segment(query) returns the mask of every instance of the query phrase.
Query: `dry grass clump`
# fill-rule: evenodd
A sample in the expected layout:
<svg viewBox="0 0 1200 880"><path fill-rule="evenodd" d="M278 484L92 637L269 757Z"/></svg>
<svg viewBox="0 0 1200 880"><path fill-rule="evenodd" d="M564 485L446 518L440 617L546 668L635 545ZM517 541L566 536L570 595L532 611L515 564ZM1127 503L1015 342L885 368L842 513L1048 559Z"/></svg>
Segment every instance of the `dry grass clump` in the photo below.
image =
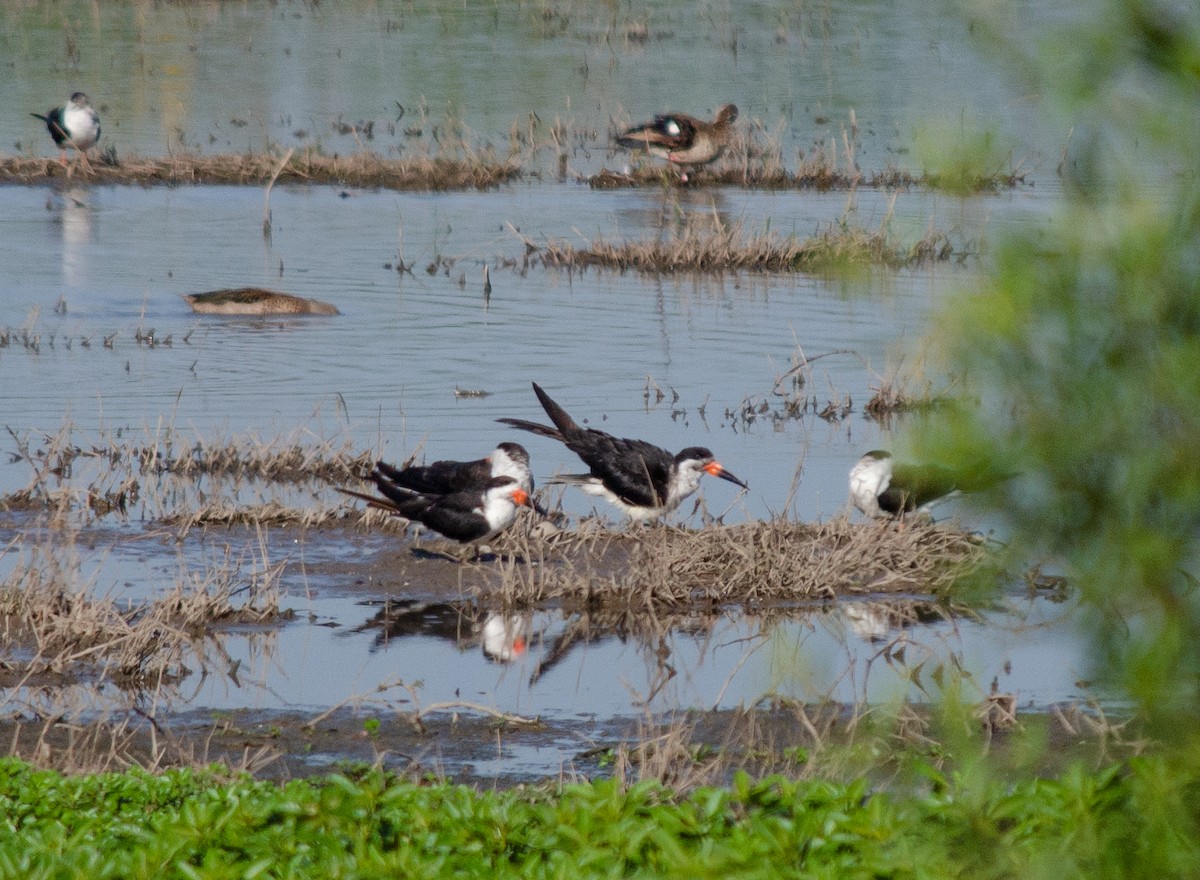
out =
<svg viewBox="0 0 1200 880"><path fill-rule="evenodd" d="M75 720L58 713L38 718L36 723L20 722L13 725L8 740L8 753L36 766L54 770L65 775L89 775L123 771L135 766L149 772L160 772L170 767L196 768L232 779L243 774L260 775L280 758L279 752L266 744L238 751L214 749L212 739L221 732L217 728L199 741L159 723L151 712L136 706L131 711L111 714L103 719Z"/></svg>
<svg viewBox="0 0 1200 880"><path fill-rule="evenodd" d="M885 383L873 389L874 393L863 409L868 417L877 421L885 421L896 414L924 411L951 404L955 398L933 392L931 385L927 385L923 390L915 392L900 385Z"/></svg>
<svg viewBox="0 0 1200 880"><path fill-rule="evenodd" d="M187 674L186 659L202 652L201 644L214 624L270 621L280 618L279 566L258 565L244 584L240 564L232 560L200 577L186 575L166 594L153 600L130 605L94 592L94 585L84 582L62 547L36 547L21 559L0 585L0 644L7 659L3 669L5 684L14 687L52 677L112 681L124 687L179 679ZM242 603L234 605L234 597L243 597Z"/></svg>
<svg viewBox="0 0 1200 880"><path fill-rule="evenodd" d="M191 479L212 475L233 479L249 479L267 482L296 484L311 483L341 484L355 479L372 467L375 457L371 451L354 452L346 440L338 448L330 441L319 444L300 444L293 438L262 439L248 436L222 441L199 440L179 452L174 452L177 442L170 443L165 449L160 445L129 449L143 473L153 471Z"/></svg>
<svg viewBox="0 0 1200 880"><path fill-rule="evenodd" d="M766 232L747 231L740 222L710 232L690 225L676 237L645 242L612 243L600 238L581 248L564 241L552 241L539 248L541 263L548 267L579 271L591 268L659 274L678 272L710 273L730 271L779 272L818 271L853 265L881 265L894 268L945 261L958 254L946 234L931 231L919 241L908 246L897 242L884 229L872 231L844 224L833 225L807 239Z"/></svg>
<svg viewBox="0 0 1200 880"><path fill-rule="evenodd" d="M943 525L907 523L902 527L889 523L857 525L842 517L815 525L779 519L738 525L713 525L700 530L661 526L610 532L585 531L576 536L561 537L541 546L531 537L527 558L540 560L540 564L506 566L502 575L502 591L506 601L534 603L564 600L635 606L683 607L772 603L870 593L945 593L961 577L979 569L987 559L987 550L973 535Z"/></svg>
<svg viewBox="0 0 1200 880"><path fill-rule="evenodd" d="M239 525L262 526L295 526L303 528L315 528L343 522L349 515L345 509L296 507L276 501L271 501L259 504L239 504L226 499L218 499L192 509L180 510L167 514L162 521L184 533L197 526L230 526Z"/></svg>
<svg viewBox="0 0 1200 880"><path fill-rule="evenodd" d="M277 177L277 183L322 184L415 191L436 191L492 188L519 179L523 173L519 164L497 157L491 149L481 149L458 157L434 156L388 159L372 153L326 156L314 150L303 150L287 161ZM268 153L204 155L183 153L160 158L131 156L112 164L93 163L91 172L75 168L70 172L98 184L174 185L189 184L266 185L278 170L282 157ZM50 158L0 157L0 183L39 183L68 174L67 170Z"/></svg>
<svg viewBox="0 0 1200 880"><path fill-rule="evenodd" d="M103 431L97 440L78 441L74 426L66 421L55 434L9 434L17 444L12 460L27 462L32 472L28 485L0 497L0 509L45 510L60 518L78 510L97 517L115 512L125 515L141 504L146 515L174 523L267 523L319 525L336 518L332 510L285 505L275 498L248 505L238 501L248 483L293 489L354 484L378 457L371 451L355 451L348 439L313 442L307 430L267 440L255 436L189 440L170 427L147 428L139 435Z"/></svg>
<svg viewBox="0 0 1200 880"><path fill-rule="evenodd" d="M906 368L902 361L893 366L883 375L877 375L875 383L870 386L874 393L864 408L865 416L878 421L885 422L895 415L929 410L959 402L960 398L951 393L953 385L935 391L934 381L925 374L923 354L913 368Z"/></svg>

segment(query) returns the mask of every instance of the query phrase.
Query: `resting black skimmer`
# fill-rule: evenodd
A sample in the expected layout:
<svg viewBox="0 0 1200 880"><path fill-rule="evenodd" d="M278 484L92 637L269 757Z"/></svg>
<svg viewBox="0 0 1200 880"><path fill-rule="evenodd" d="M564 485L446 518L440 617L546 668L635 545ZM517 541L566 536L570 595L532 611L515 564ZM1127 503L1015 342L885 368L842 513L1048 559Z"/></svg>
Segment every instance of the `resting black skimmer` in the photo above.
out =
<svg viewBox="0 0 1200 880"><path fill-rule="evenodd" d="M738 117L738 108L733 104L726 104L719 108L714 121L710 122L682 114L658 115L651 121L628 129L615 139L618 144L629 149L645 149L651 154L678 166L698 166L711 162L720 156L732 138L733 124ZM688 179L685 171L682 179Z"/></svg>
<svg viewBox="0 0 1200 880"><path fill-rule="evenodd" d="M527 450L518 443L502 442L486 457L471 461L444 460L421 466L414 465L398 468L380 461L376 465L376 471L397 487L425 494L449 494L466 490L479 489L493 477L512 476L527 493L533 492L533 483Z"/></svg>
<svg viewBox="0 0 1200 880"><path fill-rule="evenodd" d="M712 451L702 447L689 447L673 456L666 450L642 440L617 438L600 430L581 427L534 382L533 388L554 427L514 418L501 418L499 422L562 442L588 465L590 474L558 475L553 482L577 485L587 493L603 497L635 520L649 520L670 512L698 488L701 476L705 473L733 482L744 489L749 487L716 461Z"/></svg>
<svg viewBox="0 0 1200 880"><path fill-rule="evenodd" d="M869 517L898 517L907 512L924 512L935 503L961 491L960 480L950 469L936 465L920 465L894 464L891 453L881 450L873 450L864 454L850 470L849 483L851 500L856 508Z"/></svg>
<svg viewBox="0 0 1200 880"><path fill-rule="evenodd" d="M74 92L64 106L52 109L43 114L32 113L31 116L43 120L54 142L60 149L60 162L65 163L65 151L67 147L73 147L86 159L86 151L98 141L101 131L98 115L91 105L87 95L81 92Z"/></svg>
<svg viewBox="0 0 1200 880"><path fill-rule="evenodd" d="M485 458L469 461L441 460L428 465L410 465L398 468L381 461L376 463L375 472L395 486L424 494L449 494L462 491L481 490L491 478L503 476L513 477L526 492L532 496L534 486L528 451L518 443L502 442ZM530 505L540 514L547 515L547 511L531 498Z"/></svg>
<svg viewBox="0 0 1200 880"><path fill-rule="evenodd" d="M424 525L453 540L463 543L486 541L508 527L515 520L517 506L530 506L530 496L518 481L509 475L491 478L480 487L447 494L425 494L400 487L377 470L368 475L384 497L380 498L345 489L338 490L345 494L367 501L370 505Z"/></svg>

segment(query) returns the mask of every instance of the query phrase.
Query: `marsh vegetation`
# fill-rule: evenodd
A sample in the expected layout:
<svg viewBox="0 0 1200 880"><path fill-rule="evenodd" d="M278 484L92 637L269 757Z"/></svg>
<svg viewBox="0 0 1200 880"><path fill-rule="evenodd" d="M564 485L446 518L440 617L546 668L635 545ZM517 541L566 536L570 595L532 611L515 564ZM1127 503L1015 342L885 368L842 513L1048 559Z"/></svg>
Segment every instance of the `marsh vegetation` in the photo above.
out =
<svg viewBox="0 0 1200 880"><path fill-rule="evenodd" d="M169 4L130 21L121 5L24 5L3 10L14 72L0 91L86 77L106 127L91 163L58 164L15 128L0 167L15 272L0 340L8 458L0 475L0 732L11 756L0 770L0 876L719 875L1193 877L1199 860L1196 749L1196 351L1196 23L1188 12L1130 0L1074 11L973 9L968 23L918 9L828 5L818 10L648 7ZM706 486L665 523L629 527L546 478L579 463L533 446L544 518L524 514L480 555L455 560L404 521L344 501L378 459L471 458L493 442L497 419L535 416L529 380L547 382L594 426L671 446L712 445L754 487L745 495ZM959 467L982 461L1013 478L955 515L865 523L848 511L845 472L862 450L883 447ZM698 94L748 107L731 150L687 179L646 156L610 150L611 134L673 100L655 85L683 80ZM339 310L338 320L192 315L174 294L248 286L286 289ZM963 42L968 31L1022 79L1008 87ZM324 88L361 97L362 109L307 105ZM314 88L290 59L349 79ZM278 110L268 84L300 83ZM1034 106L1051 114L1050 135L1029 120ZM443 85L472 83L458 108Z"/></svg>

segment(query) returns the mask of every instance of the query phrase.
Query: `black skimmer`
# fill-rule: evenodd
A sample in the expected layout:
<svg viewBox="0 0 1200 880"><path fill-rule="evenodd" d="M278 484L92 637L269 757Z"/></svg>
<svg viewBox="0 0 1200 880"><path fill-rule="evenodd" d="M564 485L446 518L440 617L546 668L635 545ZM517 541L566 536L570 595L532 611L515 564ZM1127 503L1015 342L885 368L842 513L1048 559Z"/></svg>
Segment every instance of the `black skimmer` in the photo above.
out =
<svg viewBox="0 0 1200 880"><path fill-rule="evenodd" d="M730 481L746 490L748 486L716 461L712 451L702 447L689 447L673 455L666 450L642 440L617 438L600 430L581 427L534 382L533 388L554 427L514 418L497 419L502 423L562 442L588 465L590 474L558 475L553 482L577 485L587 493L603 497L635 520L649 520L670 512L698 488L701 476L705 473Z"/></svg>
<svg viewBox="0 0 1200 880"><path fill-rule="evenodd" d="M518 443L502 442L485 458L469 461L441 460L428 465L409 465L398 468L381 461L376 463L375 472L396 487L428 495L444 494L481 489L493 477L512 476L526 492L532 496L534 485L528 451ZM547 511L531 498L530 504L539 514L547 515Z"/></svg>
<svg viewBox="0 0 1200 880"><path fill-rule="evenodd" d="M99 119L86 94L75 91L64 106L52 109L43 114L32 113L31 116L43 120L54 142L60 149L60 161L66 165L65 152L67 147L73 147L86 160L86 151L98 141L101 131Z"/></svg>
<svg viewBox="0 0 1200 880"><path fill-rule="evenodd" d="M486 457L471 461L444 460L421 466L411 465L399 468L378 461L375 470L395 486L424 494L449 494L466 490L478 489L494 477L509 476L515 479L528 494L534 491L528 451L518 443L502 442Z"/></svg>
<svg viewBox="0 0 1200 880"><path fill-rule="evenodd" d="M738 117L738 108L733 104L726 104L718 109L715 119L710 122L682 114L658 115L651 121L628 129L616 138L617 144L629 149L644 148L651 154L678 166L698 166L711 162L720 156L732 139L733 124ZM682 179L687 182L686 171Z"/></svg>
<svg viewBox="0 0 1200 880"><path fill-rule="evenodd" d="M894 464L891 453L881 450L873 450L864 454L850 470L849 482L851 501L860 511L870 517L898 517L908 512L925 512L936 503L963 490L962 482L953 470L937 465Z"/></svg>
<svg viewBox="0 0 1200 880"><path fill-rule="evenodd" d="M385 475L375 470L369 476L384 497L380 498L345 489L339 489L342 493L367 501L370 505L412 521L418 522L450 539L463 543L487 541L507 527L515 520L517 506L530 506L530 496L517 480L510 476L492 477L480 487L447 494L423 494L396 485Z"/></svg>

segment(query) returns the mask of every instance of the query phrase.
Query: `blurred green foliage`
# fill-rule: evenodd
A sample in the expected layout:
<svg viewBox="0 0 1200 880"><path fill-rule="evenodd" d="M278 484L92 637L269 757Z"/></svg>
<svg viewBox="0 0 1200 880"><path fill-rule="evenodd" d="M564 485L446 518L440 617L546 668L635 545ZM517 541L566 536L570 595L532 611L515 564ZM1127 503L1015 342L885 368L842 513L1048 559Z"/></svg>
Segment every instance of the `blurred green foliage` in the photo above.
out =
<svg viewBox="0 0 1200 880"><path fill-rule="evenodd" d="M948 306L938 330L951 342L951 369L963 371L980 397L979 407L965 408L929 436L926 452L960 465L985 457L1022 476L1008 485L999 502L1021 550L1065 566L1085 600L1085 617L1101 675L1134 698L1154 737L1194 746L1200 743L1200 592L1196 584L1200 523L1200 5L1139 0L1105 0L1083 26L1046 35L1040 45L1012 45L983 6L977 12L983 38L1014 56L1047 110L1060 119L1067 147L1060 166L1064 205L1048 225L1030 224L1000 243L983 289L963 293Z"/></svg>

